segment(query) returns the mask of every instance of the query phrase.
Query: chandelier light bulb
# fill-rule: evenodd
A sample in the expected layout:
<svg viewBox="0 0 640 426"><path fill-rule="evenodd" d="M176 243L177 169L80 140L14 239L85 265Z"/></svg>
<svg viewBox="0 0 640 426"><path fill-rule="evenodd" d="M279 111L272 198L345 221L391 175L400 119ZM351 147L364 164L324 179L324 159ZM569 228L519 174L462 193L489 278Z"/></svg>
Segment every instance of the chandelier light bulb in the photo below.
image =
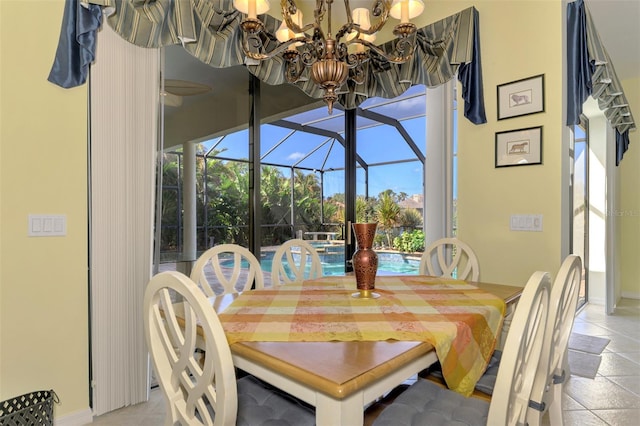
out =
<svg viewBox="0 0 640 426"><path fill-rule="evenodd" d="M389 13L393 18L400 19L401 23L408 23L412 19L418 16L423 12L424 8L424 2L421 0L394 0L390 9Z"/></svg>
<svg viewBox="0 0 640 426"><path fill-rule="evenodd" d="M233 7L242 13L247 14L250 19L255 19L259 15L266 13L270 9L269 0L233 0Z"/></svg>
<svg viewBox="0 0 640 426"><path fill-rule="evenodd" d="M288 28L285 21L283 20L275 34L277 39L282 43L285 43L293 38L300 37L304 35L304 33L295 33ZM292 21L299 27L302 27L303 19L303 14L299 9L295 14L291 16ZM302 42L297 42L288 47L292 49L303 44Z"/></svg>
<svg viewBox="0 0 640 426"><path fill-rule="evenodd" d="M355 8L352 13L354 22L359 25L362 29L367 30L371 27L370 19L369 14L369 10L365 8Z"/></svg>
<svg viewBox="0 0 640 426"><path fill-rule="evenodd" d="M353 22L359 25L362 30L366 30L370 29L371 25L370 21L369 10L365 8L355 8L352 13L353 18ZM358 38L372 43L376 40L376 35L374 34L369 35L360 33ZM359 43L355 43L355 51L359 53L365 52L365 46ZM357 31L352 31L347 35L346 40L349 41L354 39L358 33Z"/></svg>

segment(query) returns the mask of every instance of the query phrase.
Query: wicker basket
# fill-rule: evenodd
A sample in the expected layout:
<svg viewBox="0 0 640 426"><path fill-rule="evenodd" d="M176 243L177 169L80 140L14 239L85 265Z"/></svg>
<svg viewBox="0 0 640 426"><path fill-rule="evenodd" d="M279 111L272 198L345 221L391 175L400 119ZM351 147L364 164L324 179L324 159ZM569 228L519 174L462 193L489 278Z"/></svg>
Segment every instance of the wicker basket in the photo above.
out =
<svg viewBox="0 0 640 426"><path fill-rule="evenodd" d="M48 391L39 391L33 392L0 402L0 426L25 426L40 425L53 426L53 403L59 403L59 399L53 390Z"/></svg>

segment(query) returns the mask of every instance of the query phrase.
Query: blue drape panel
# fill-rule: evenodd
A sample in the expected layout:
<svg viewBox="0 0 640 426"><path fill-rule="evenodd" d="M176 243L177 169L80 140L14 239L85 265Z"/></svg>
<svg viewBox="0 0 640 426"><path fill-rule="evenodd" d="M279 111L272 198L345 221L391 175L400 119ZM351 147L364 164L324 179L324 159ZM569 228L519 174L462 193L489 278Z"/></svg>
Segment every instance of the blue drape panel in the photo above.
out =
<svg viewBox="0 0 640 426"><path fill-rule="evenodd" d="M579 124L583 105L592 92L591 79L595 69L590 60L587 47L586 20L585 12L582 0L567 4L567 103L567 125L571 126Z"/></svg>
<svg viewBox="0 0 640 426"><path fill-rule="evenodd" d="M629 145L629 132L628 130L621 134L616 129L616 167L620 164L624 154L627 150Z"/></svg>
<svg viewBox="0 0 640 426"><path fill-rule="evenodd" d="M70 88L85 84L88 75L89 67L95 57L96 39L97 31L100 27L102 22L102 12L100 6L94 5L82 6L79 0L66 0L60 36L55 58L47 80L64 88Z"/></svg>
<svg viewBox="0 0 640 426"><path fill-rule="evenodd" d="M480 47L479 26L479 16L477 11L474 7L474 13L473 58L471 62L461 64L458 70L458 79L462 85L462 96L465 101L464 110L464 114L469 120L475 124L487 123L484 104L483 86Z"/></svg>

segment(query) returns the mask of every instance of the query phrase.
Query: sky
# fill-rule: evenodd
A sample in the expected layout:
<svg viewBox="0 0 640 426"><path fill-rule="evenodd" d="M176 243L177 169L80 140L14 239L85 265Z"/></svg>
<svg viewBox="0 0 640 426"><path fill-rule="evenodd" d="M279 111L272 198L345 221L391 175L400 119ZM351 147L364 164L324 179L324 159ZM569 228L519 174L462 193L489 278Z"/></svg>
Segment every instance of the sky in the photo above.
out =
<svg viewBox="0 0 640 426"><path fill-rule="evenodd" d="M395 127L385 125L359 129L357 136L357 146L358 154L369 166L369 195L376 196L384 190L391 189L397 193L403 192L410 195L423 193L423 176L422 165ZM310 171L324 169L324 196L330 196L336 193L344 193L344 149L337 140L328 137L302 132L294 132L288 129L271 125L263 125L261 132L261 162L289 166L297 165ZM207 148L224 149L223 157L233 159L248 158L248 130L242 130L220 138L215 138L202 144ZM403 121L402 125L414 141L424 141L426 132L424 116ZM359 169L357 175L358 194L364 194L365 176L363 169ZM412 161L392 164L374 165L402 160ZM415 143L424 156L424 144Z"/></svg>

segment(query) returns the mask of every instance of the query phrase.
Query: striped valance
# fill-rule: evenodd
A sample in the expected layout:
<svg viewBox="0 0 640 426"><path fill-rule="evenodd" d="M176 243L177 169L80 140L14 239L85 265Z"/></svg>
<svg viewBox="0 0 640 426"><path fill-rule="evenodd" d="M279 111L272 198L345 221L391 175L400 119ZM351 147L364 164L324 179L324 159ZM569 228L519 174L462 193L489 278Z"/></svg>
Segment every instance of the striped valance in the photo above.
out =
<svg viewBox="0 0 640 426"><path fill-rule="evenodd" d="M629 131L637 128L623 90L609 56L601 41L589 11L583 0L578 0L567 5L567 36L568 90L567 125L574 125L579 123L583 105L589 95L597 100L600 108L616 132L616 164L619 164L629 145Z"/></svg>
<svg viewBox="0 0 640 426"><path fill-rule="evenodd" d="M139 46L151 48L180 44L192 55L212 67L228 67L246 63L242 47L241 14L233 8L231 0L87 0L68 0L60 43L50 81L65 87L83 84L86 78L82 70L73 71L69 58L75 55L65 52L65 35L68 39L69 48L85 52L84 68L92 61L90 39L102 22L99 11L104 11L109 26L129 42ZM344 84L338 101L347 109L355 108L370 96L390 98L400 95L412 85L421 83L431 88L445 83L457 74L462 84L462 94L465 101L464 114L475 124L486 123L483 94L479 43L478 12L472 7L418 30L416 52L410 61L401 65L392 64L380 57L368 63L364 84ZM262 81L272 85L286 83L284 61L280 56L257 64L247 64L247 68ZM323 92L304 74L297 86L311 97L321 98ZM281 22L268 15L261 15L266 31L274 35ZM73 35L74 28L86 28L86 33ZM380 47L389 52L392 41ZM276 43L265 39L265 43ZM79 25L72 27L77 21Z"/></svg>

